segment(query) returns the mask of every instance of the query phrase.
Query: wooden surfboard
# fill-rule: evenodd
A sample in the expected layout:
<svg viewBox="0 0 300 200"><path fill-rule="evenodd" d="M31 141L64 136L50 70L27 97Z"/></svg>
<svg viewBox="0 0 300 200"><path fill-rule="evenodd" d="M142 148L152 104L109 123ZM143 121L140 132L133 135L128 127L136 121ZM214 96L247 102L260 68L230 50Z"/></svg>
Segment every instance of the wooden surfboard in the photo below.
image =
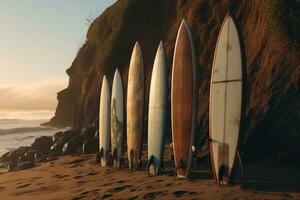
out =
<svg viewBox="0 0 300 200"><path fill-rule="evenodd" d="M160 42L155 58L152 74L150 86L149 104L148 119L148 169L151 175L158 175L161 171L162 160L164 145L164 136L166 131L167 121L167 113L168 91L168 77L166 57L165 51L162 42Z"/></svg>
<svg viewBox="0 0 300 200"><path fill-rule="evenodd" d="M173 145L174 159L178 177L188 177L191 159L191 149L193 142L195 133L197 116L197 87L195 55L192 38L189 28L185 20L183 20L180 26L177 37L176 42L173 60L171 95L171 113Z"/></svg>
<svg viewBox="0 0 300 200"><path fill-rule="evenodd" d="M210 90L209 119L209 125L210 147L212 167L214 175L218 183L222 185L230 183L230 178L234 171L234 164L236 159L236 155L240 130L241 114L242 107L243 79L242 59L240 39L235 23L231 16L228 13L224 20L220 30L216 46L213 63L212 70Z"/></svg>
<svg viewBox="0 0 300 200"><path fill-rule="evenodd" d="M114 76L112 88L111 109L111 144L113 163L113 167L118 168L122 167L121 166L122 157L123 153L123 136L124 128L123 130L124 125L123 118L124 114L123 95L123 88L122 83L121 76L117 68L114 75Z"/></svg>
<svg viewBox="0 0 300 200"><path fill-rule="evenodd" d="M140 163L140 158L142 138L143 118L144 100L144 78L143 59L142 52L140 46L138 42L136 42L132 54L130 63L128 79L127 102L127 146L129 165L129 170L138 170Z"/></svg>
<svg viewBox="0 0 300 200"><path fill-rule="evenodd" d="M101 166L106 167L108 164L109 151L110 143L110 108L109 110L110 104L110 94L108 82L105 75L104 75L103 79L101 91L100 101L99 120L99 146L101 162Z"/></svg>

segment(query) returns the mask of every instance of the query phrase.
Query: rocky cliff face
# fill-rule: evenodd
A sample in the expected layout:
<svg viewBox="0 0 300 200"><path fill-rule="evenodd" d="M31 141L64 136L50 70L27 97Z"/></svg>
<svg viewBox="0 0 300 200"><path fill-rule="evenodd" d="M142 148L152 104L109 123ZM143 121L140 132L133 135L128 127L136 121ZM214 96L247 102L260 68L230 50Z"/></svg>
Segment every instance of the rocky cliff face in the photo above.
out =
<svg viewBox="0 0 300 200"><path fill-rule="evenodd" d="M246 113L242 135L242 148L248 159L258 159L268 156L275 156L286 159L295 157L300 148L300 55L299 51L300 43L300 3L296 0L202 0L120 0L108 9L92 23L87 34L86 42L79 51L72 65L67 71L70 77L69 86L58 94L59 102L55 116L47 125L62 126L71 125L78 129L89 126L97 122L98 116L100 87L103 75L107 75L111 87L114 72L116 68L120 70L124 84L124 94L126 94L128 70L131 53L135 41L139 41L143 52L144 58L146 78L146 90L145 101L147 106L152 67L156 50L160 41L163 40L166 49L169 67L171 73L172 59L176 36L181 21L184 17L190 26L193 34L196 48L198 75L198 125L196 143L199 144L208 134L208 108L210 76L215 44L223 18L229 10L235 17L239 26L244 43L247 75L247 96ZM145 134L147 128L145 123ZM145 114L145 122L147 118Z"/></svg>

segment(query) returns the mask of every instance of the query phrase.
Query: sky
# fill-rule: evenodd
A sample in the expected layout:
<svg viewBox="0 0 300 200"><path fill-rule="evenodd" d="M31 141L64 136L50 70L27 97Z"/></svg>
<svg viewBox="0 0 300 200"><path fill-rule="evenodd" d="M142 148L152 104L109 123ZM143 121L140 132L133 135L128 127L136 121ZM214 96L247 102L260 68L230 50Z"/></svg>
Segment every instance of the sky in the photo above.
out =
<svg viewBox="0 0 300 200"><path fill-rule="evenodd" d="M113 4L116 0L27 0L1 0L0 7L0 110L0 118L39 118L39 116L45 118L50 118L53 114L57 104L56 96L58 91L62 90L67 86L68 80L65 70L69 68L76 55L77 51L84 43L89 25L87 19L93 19L99 15L109 6Z"/></svg>

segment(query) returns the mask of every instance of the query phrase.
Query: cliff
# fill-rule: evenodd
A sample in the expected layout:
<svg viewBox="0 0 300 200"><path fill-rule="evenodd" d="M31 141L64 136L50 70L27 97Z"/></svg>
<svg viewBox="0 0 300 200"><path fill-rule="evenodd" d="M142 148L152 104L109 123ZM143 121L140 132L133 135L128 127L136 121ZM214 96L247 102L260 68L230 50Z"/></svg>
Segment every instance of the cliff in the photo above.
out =
<svg viewBox="0 0 300 200"><path fill-rule="evenodd" d="M298 50L300 45L300 3L296 0L198 0L120 0L108 9L92 23L88 31L86 42L78 52L77 56L67 72L70 78L68 87L58 94L59 103L54 117L47 125L64 126L70 125L78 129L89 126L97 121L98 116L100 87L103 75L107 75L111 87L114 71L118 67L121 73L126 93L128 70L131 53L135 41L139 41L143 51L146 77L146 90L145 101L147 106L152 67L156 50L160 41L163 40L166 50L169 67L171 73L172 59L176 36L181 20L185 18L191 28L196 48L198 75L198 125L196 142L198 146L208 134L208 108L210 76L215 44L222 21L226 13L230 10L237 20L244 43L247 75L247 96L246 113L242 135L242 149L248 159L259 159L269 157L290 160L296 156L300 149L300 64L299 60L300 54ZM143 119L147 120L146 114ZM145 134L147 128L145 123Z"/></svg>

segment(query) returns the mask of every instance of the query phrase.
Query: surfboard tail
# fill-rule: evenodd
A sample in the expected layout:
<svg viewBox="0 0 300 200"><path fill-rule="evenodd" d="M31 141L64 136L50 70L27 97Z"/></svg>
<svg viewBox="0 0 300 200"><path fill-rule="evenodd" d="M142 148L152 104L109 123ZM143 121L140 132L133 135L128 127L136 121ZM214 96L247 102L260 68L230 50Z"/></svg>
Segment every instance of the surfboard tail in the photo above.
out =
<svg viewBox="0 0 300 200"><path fill-rule="evenodd" d="M103 158L104 154L104 150L102 146L99 153L99 157L100 159Z"/></svg>
<svg viewBox="0 0 300 200"><path fill-rule="evenodd" d="M150 166L153 165L154 165L154 157L152 154L148 160L147 166L147 170L149 170Z"/></svg>
<svg viewBox="0 0 300 200"><path fill-rule="evenodd" d="M151 155L148 161L147 168L148 174L157 175L157 166L155 164L154 159L154 155Z"/></svg>

